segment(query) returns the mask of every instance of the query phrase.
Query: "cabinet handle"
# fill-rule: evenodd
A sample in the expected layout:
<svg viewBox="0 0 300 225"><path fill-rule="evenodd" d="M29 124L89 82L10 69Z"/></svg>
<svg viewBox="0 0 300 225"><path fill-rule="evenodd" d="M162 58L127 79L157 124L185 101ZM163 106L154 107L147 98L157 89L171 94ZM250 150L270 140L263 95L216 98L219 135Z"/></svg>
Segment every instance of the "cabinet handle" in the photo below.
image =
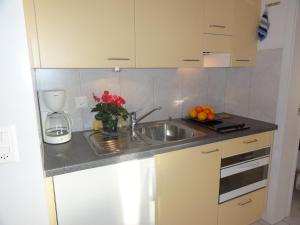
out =
<svg viewBox="0 0 300 225"><path fill-rule="evenodd" d="M200 62L202 60L196 59L183 59L183 61L188 62Z"/></svg>
<svg viewBox="0 0 300 225"><path fill-rule="evenodd" d="M237 59L234 61L241 62L250 62L250 60L248 59Z"/></svg>
<svg viewBox="0 0 300 225"><path fill-rule="evenodd" d="M129 58L107 58L107 60L112 61L128 61L131 59Z"/></svg>
<svg viewBox="0 0 300 225"><path fill-rule="evenodd" d="M227 27L223 25L217 25L213 24L208 26L212 28L217 28L224 29Z"/></svg>
<svg viewBox="0 0 300 225"><path fill-rule="evenodd" d="M215 150L202 151L203 154L209 154L214 153L219 151L219 149L213 149Z"/></svg>
<svg viewBox="0 0 300 225"><path fill-rule="evenodd" d="M252 199L251 199L247 200L247 201L242 203L238 203L239 206L243 206L248 204L252 202Z"/></svg>
<svg viewBox="0 0 300 225"><path fill-rule="evenodd" d="M254 140L244 141L242 142L245 144L249 144L258 142L258 140L256 139L252 139Z"/></svg>

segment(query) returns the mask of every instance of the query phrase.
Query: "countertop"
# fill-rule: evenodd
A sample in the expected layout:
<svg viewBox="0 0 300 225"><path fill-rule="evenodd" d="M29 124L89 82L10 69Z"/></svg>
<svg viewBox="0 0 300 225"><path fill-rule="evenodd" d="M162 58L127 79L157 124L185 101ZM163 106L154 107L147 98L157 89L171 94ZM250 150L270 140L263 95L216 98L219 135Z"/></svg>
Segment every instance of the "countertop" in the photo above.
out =
<svg viewBox="0 0 300 225"><path fill-rule="evenodd" d="M77 171L113 164L130 160L146 158L152 157L157 154L163 153L196 146L217 142L263 132L272 131L277 129L277 125L243 117L232 115L232 117L226 120L235 122L244 123L251 128L249 129L223 134L212 131L202 127L194 123L190 123L180 119L174 120L206 133L207 135L203 137L195 137L180 141L175 141L171 143L158 144L147 144L133 148L127 148L126 150L122 150L113 154L96 154L94 150L90 146L84 136L85 131L72 133L72 139L68 143L57 145L44 144L44 169L47 177L55 176Z"/></svg>

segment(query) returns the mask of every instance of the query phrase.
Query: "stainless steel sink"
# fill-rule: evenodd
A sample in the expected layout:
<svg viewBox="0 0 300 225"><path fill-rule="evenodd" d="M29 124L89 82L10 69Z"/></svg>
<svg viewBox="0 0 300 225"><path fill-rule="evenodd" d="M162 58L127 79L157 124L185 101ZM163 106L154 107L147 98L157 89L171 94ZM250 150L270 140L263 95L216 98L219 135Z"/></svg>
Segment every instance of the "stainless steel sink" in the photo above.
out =
<svg viewBox="0 0 300 225"><path fill-rule="evenodd" d="M206 133L193 129L178 122L172 121L165 121L161 122L155 122L139 125L136 129L136 133L143 137L144 140L146 138L156 142L163 142L163 143L176 141L183 140L195 137L202 137L206 136Z"/></svg>

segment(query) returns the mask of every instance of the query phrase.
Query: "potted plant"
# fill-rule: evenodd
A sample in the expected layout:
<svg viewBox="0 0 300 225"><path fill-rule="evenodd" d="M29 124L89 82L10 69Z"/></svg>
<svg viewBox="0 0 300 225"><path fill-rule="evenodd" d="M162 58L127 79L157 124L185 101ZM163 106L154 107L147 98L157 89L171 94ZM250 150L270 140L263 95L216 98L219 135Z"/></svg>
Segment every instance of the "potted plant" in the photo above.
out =
<svg viewBox="0 0 300 225"><path fill-rule="evenodd" d="M103 96L102 94L101 98L93 94L93 98L96 103L95 107L90 111L93 112L97 112L95 115L95 119L98 121L102 121L103 126L103 130L106 132L113 133L117 132L118 122L119 118L123 118L125 120L127 119L129 114L128 111L122 106L126 103L125 101L122 97L117 95L113 95L108 91L104 91Z"/></svg>

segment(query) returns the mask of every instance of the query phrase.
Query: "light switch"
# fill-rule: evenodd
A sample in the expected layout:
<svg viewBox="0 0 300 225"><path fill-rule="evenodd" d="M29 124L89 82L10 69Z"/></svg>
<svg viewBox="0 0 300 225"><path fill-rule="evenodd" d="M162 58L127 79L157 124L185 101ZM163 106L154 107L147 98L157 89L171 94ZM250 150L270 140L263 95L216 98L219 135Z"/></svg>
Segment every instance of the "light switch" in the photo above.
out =
<svg viewBox="0 0 300 225"><path fill-rule="evenodd" d="M9 126L7 127L0 127L0 163L14 162L18 161L18 156L17 141L16 130L15 126Z"/></svg>

